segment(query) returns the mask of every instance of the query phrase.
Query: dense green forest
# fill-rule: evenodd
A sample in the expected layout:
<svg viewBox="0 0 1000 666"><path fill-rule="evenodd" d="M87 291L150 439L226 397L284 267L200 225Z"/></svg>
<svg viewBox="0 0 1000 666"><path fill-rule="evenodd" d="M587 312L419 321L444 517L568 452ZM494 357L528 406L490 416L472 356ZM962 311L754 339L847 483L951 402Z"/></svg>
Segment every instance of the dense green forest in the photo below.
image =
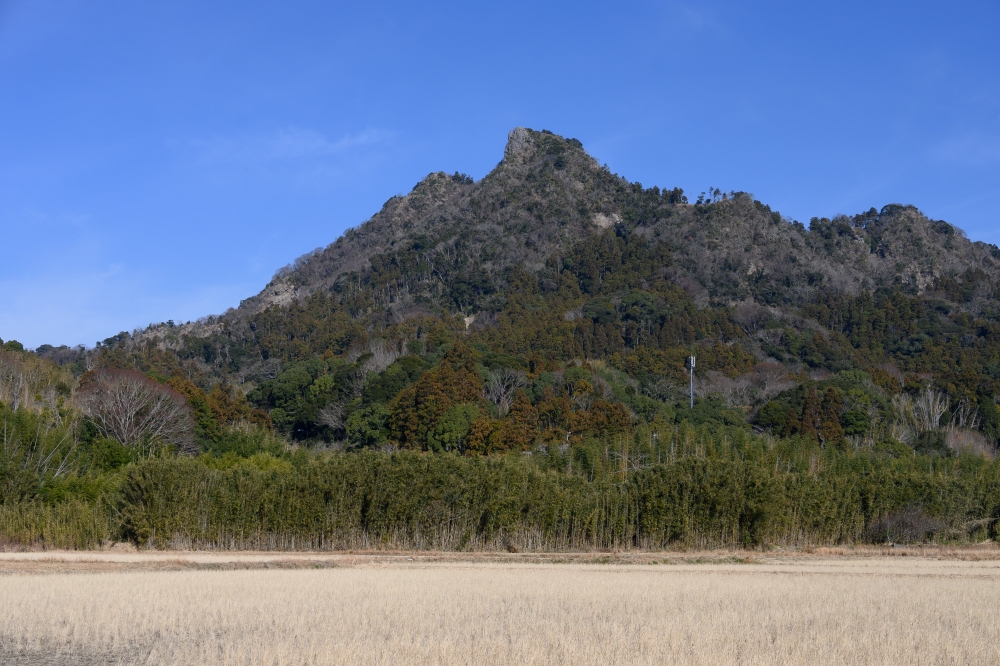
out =
<svg viewBox="0 0 1000 666"><path fill-rule="evenodd" d="M0 357L0 539L7 546L88 547L124 539L147 547L545 549L792 545L927 540L958 542L996 538L1000 516L1000 411L1000 250L967 241L955 228L898 206L799 226L746 195L712 190L691 205L682 191L632 185L590 162L577 141L531 132L514 138L498 171L478 183L463 175L433 175L355 232L280 271L268 289L230 313L191 324L168 323L106 339L93 349L3 344ZM485 242L460 215L510 230L522 245ZM740 224L755 229L738 248L714 231ZM901 261L909 252L937 257L929 268ZM366 226L395 230L376 248ZM526 214L552 232L522 228ZM694 356L694 406L687 393ZM794 261L779 255L787 247L798 248Z"/></svg>

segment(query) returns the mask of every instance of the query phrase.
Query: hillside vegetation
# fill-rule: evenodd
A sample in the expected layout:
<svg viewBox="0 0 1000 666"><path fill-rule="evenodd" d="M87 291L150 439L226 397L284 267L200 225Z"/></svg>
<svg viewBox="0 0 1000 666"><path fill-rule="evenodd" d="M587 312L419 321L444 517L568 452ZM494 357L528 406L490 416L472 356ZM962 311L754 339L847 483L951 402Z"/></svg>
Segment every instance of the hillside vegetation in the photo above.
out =
<svg viewBox="0 0 1000 666"><path fill-rule="evenodd" d="M1000 249L967 240L959 229L899 204L801 226L744 193L712 190L699 196L627 182L593 160L576 140L517 127L497 168L477 183L464 174L433 173L359 227L279 271L265 290L224 315L186 324L163 324L108 338L92 350L45 346L29 353L10 341L0 357L0 410L4 446L0 463L0 537L16 543L54 542L83 547L114 538L145 544L265 547L605 548L979 539L996 536L1000 507L1000 464L993 458L1000 435ZM688 401L689 356L696 357L693 408Z"/></svg>

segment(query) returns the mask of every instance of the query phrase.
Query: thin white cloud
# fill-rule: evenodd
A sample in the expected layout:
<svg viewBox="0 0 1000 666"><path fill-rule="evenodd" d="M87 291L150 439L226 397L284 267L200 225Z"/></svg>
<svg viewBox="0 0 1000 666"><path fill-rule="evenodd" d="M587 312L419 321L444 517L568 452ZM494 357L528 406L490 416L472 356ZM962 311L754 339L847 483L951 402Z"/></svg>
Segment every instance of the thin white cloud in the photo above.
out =
<svg viewBox="0 0 1000 666"><path fill-rule="evenodd" d="M686 25L689 29L696 33L705 32L711 32L724 36L727 32L726 27L716 11L704 6L695 6L684 3L675 3L673 7L682 24Z"/></svg>
<svg viewBox="0 0 1000 666"><path fill-rule="evenodd" d="M91 215L86 213L50 213L40 209L32 207L27 207L23 209L24 219L34 223L62 227L70 227L80 229L86 228L91 219Z"/></svg>
<svg viewBox="0 0 1000 666"><path fill-rule="evenodd" d="M972 166L980 166L1000 162L1000 136L975 132L952 137L941 142L934 147L931 152L931 157L939 161Z"/></svg>
<svg viewBox="0 0 1000 666"><path fill-rule="evenodd" d="M222 137L204 141L195 141L202 161L212 163L228 162L261 163L333 157L353 149L380 143L391 137L390 133L383 130L370 129L354 134L346 134L338 139L332 139L320 132L306 128L289 127L271 133L238 137Z"/></svg>
<svg viewBox="0 0 1000 666"><path fill-rule="evenodd" d="M303 157L336 155L348 149L377 143L384 138L385 133L377 130L370 130L354 135L347 135L335 141L331 141L321 134L314 131L293 128L279 131L278 135L271 145L273 159L285 159Z"/></svg>

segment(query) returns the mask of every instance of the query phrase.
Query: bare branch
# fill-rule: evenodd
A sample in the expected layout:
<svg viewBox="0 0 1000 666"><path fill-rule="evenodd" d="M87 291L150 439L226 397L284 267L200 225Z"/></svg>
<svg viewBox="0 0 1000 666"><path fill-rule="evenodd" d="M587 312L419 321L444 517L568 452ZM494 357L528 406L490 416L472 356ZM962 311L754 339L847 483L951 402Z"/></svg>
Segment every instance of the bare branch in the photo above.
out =
<svg viewBox="0 0 1000 666"><path fill-rule="evenodd" d="M0 400L8 403L14 411L31 404L33 395L40 382L43 378L43 374L36 363L26 363L17 354L0 350Z"/></svg>
<svg viewBox="0 0 1000 666"><path fill-rule="evenodd" d="M144 376L140 372L125 370L97 370L78 395L78 401L82 409L93 421L103 436L114 439L129 447L147 447L157 443L177 446L182 451L190 453L196 450L193 432L194 424L187 402L181 394Z"/></svg>
<svg viewBox="0 0 1000 666"><path fill-rule="evenodd" d="M484 389L484 396L497 407L500 417L505 416L509 410L517 390L523 387L526 383L526 377L523 371L507 368L498 368L490 371Z"/></svg>
<svg viewBox="0 0 1000 666"><path fill-rule="evenodd" d="M731 316L732 321L738 325L748 336L760 329L769 321L773 318L771 311L767 308L761 306L751 302L745 302L736 307Z"/></svg>
<svg viewBox="0 0 1000 666"><path fill-rule="evenodd" d="M334 430L341 430L344 426L344 406L336 403L331 403L319 411L317 420L320 424L325 425Z"/></svg>
<svg viewBox="0 0 1000 666"><path fill-rule="evenodd" d="M363 370L366 375L371 372L382 372L400 356L399 344L392 345L383 340L372 340L367 347L367 353L372 355L363 363Z"/></svg>

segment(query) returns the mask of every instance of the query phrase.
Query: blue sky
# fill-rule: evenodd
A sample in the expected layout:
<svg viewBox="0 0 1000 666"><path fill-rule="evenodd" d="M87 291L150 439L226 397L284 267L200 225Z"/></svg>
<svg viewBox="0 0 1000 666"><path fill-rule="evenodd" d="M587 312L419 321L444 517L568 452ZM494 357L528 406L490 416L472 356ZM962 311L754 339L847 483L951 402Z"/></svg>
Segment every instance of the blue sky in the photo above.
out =
<svg viewBox="0 0 1000 666"><path fill-rule="evenodd" d="M184 321L223 311L264 287L275 270L354 227L431 171L464 171L479 179L499 162L508 131L519 124L578 138L595 157L628 179L697 193L708 189L745 190L794 219L854 213L891 203L912 203L932 217L959 225L974 239L1000 244L996 197L1000 183L1000 7L995 2L687 3L474 3L170 2L0 0L0 337L28 344L89 344L118 332L169 319Z"/></svg>

